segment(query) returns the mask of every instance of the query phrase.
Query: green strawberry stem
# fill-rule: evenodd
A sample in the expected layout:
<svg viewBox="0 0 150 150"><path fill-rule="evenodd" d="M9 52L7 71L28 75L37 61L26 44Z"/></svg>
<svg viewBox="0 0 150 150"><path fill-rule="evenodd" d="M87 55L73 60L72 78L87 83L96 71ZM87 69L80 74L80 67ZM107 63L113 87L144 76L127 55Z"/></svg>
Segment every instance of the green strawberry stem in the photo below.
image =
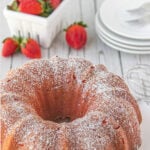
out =
<svg viewBox="0 0 150 150"><path fill-rule="evenodd" d="M87 26L87 24L86 24L82 21L78 22L77 23L75 22L74 24L77 24L82 26L86 28Z"/></svg>
<svg viewBox="0 0 150 150"><path fill-rule="evenodd" d="M8 5L7 8L11 10L18 11L18 2L15 0L14 0L11 5Z"/></svg>
<svg viewBox="0 0 150 150"><path fill-rule="evenodd" d="M41 16L46 17L48 17L54 10L49 4L47 1L45 1L43 7L44 5L43 9L44 11L41 15Z"/></svg>
<svg viewBox="0 0 150 150"><path fill-rule="evenodd" d="M13 38L18 44L19 45L17 49L16 48L16 52L20 52L21 50L21 49L20 45L22 41L22 37L21 36L17 37L18 36L13 36Z"/></svg>
<svg viewBox="0 0 150 150"><path fill-rule="evenodd" d="M68 29L69 28L74 25L78 25L82 26L86 28L88 27L87 24L86 24L82 21L78 21L80 22L75 22L65 29L62 30L66 32Z"/></svg>
<svg viewBox="0 0 150 150"><path fill-rule="evenodd" d="M23 49L26 45L28 41L28 38L22 38L22 40L20 44L22 48L23 46Z"/></svg>

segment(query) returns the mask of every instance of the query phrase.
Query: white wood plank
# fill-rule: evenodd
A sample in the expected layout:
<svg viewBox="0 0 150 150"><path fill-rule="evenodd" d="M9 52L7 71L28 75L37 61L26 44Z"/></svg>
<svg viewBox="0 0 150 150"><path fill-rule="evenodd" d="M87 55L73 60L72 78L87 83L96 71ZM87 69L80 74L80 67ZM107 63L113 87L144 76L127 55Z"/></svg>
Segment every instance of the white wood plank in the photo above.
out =
<svg viewBox="0 0 150 150"><path fill-rule="evenodd" d="M11 35L10 34L6 20L3 14L3 10L5 6L6 8L6 6L10 0L3 0L5 1L1 1L0 6L0 42L7 37Z"/></svg>
<svg viewBox="0 0 150 150"><path fill-rule="evenodd" d="M67 28L68 26L76 21L78 21L80 17L80 12L79 1L81 0L74 0L71 6L68 6L68 9L63 11L66 11L66 15L64 19L63 18L62 30L58 36L56 38L51 46L49 50L49 57L56 56L56 55L64 58L68 58L69 56L73 56L72 57L77 55L77 52L74 50L68 47L68 46L65 40L65 32L63 32L63 29Z"/></svg>
<svg viewBox="0 0 150 150"><path fill-rule="evenodd" d="M103 60L105 61L105 64L108 69L108 70L121 76L122 76L122 70L120 62L119 52L109 47L105 44L102 42L101 47L103 53L102 53L104 56Z"/></svg>
<svg viewBox="0 0 150 150"><path fill-rule="evenodd" d="M103 50L103 43L98 37L97 35L96 42L96 46L98 53L99 59L99 63L102 64L106 65L105 60L105 58ZM104 0L94 0L95 6L95 14L96 14L101 5L103 1Z"/></svg>
<svg viewBox="0 0 150 150"><path fill-rule="evenodd" d="M69 49L65 41L65 36L62 30L61 33L57 36L49 50L49 57L58 56L64 58L68 58Z"/></svg>
<svg viewBox="0 0 150 150"><path fill-rule="evenodd" d="M41 52L43 60L44 59L48 59L48 49L44 48L41 48Z"/></svg>
<svg viewBox="0 0 150 150"><path fill-rule="evenodd" d="M136 65L142 63L140 61L140 57L142 57L142 54L141 56L139 55L124 53L122 51L121 55L121 59L123 68L123 72L124 76L125 76L129 69L130 69Z"/></svg>
<svg viewBox="0 0 150 150"><path fill-rule="evenodd" d="M21 52L18 53L13 55L12 60L12 69L17 68L21 66L27 61L30 59L26 58L22 53L21 55Z"/></svg>
<svg viewBox="0 0 150 150"><path fill-rule="evenodd" d="M103 2L105 0L94 0L97 8L99 8Z"/></svg>
<svg viewBox="0 0 150 150"><path fill-rule="evenodd" d="M150 55L133 55L122 53L116 52L118 51L113 50L107 46L97 38L95 31L94 23L94 19L96 11L98 10L103 0L74 0L73 7L72 6L66 10L66 15L64 19L65 20L62 29L75 21L79 21L82 20L88 24L88 30L87 28L88 36L88 41L86 47L78 51L69 48L65 40L65 33L62 32L57 36L49 50L45 49L46 50L42 50L42 58L48 58L52 56L56 55L67 58L68 57L84 57L89 60L96 64L98 63L102 63L106 65L110 71L114 72L120 75L123 71L123 74L127 72L127 70L134 66L134 65L142 63L143 64L150 64ZM0 56L0 78L3 78L8 70L11 68L15 68L21 65L31 59L25 58L27 57L20 55L22 54L16 54L13 56L8 58L4 58ZM2 11L4 7L10 0L6 0L1 2L0 9L0 27L1 25L0 32L0 41L1 41L6 37L10 35L8 27L5 19L2 13ZM1 43L0 46L0 50L1 52L2 45Z"/></svg>
<svg viewBox="0 0 150 150"><path fill-rule="evenodd" d="M29 58L28 58L25 56L20 52L18 53L13 55L12 60L12 69L17 68L21 66L28 61L33 60ZM42 59L43 58L48 58L48 49L45 49L41 48Z"/></svg>
<svg viewBox="0 0 150 150"><path fill-rule="evenodd" d="M142 55L140 59L141 59L141 64L149 64L150 66L150 55Z"/></svg>
<svg viewBox="0 0 150 150"><path fill-rule="evenodd" d="M100 64L101 63L103 63L110 71L115 73L119 75L122 75L122 69L120 63L120 57L119 52L109 47L100 40L97 40L97 49L99 53L98 52ZM104 0L95 0L95 7L96 11L99 10L100 7L103 1Z"/></svg>
<svg viewBox="0 0 150 150"><path fill-rule="evenodd" d="M1 56L0 57L0 79L4 78L6 74L10 69L11 68L11 64L12 58L11 57L7 58L5 58Z"/></svg>
<svg viewBox="0 0 150 150"><path fill-rule="evenodd" d="M81 0L75 0L75 1L74 5L75 3L72 17L72 21L71 24L75 22L78 22L83 20L82 16L81 7ZM77 57L84 58L84 48L83 48L79 50L77 50L70 48L69 51L69 57Z"/></svg>
<svg viewBox="0 0 150 150"><path fill-rule="evenodd" d="M1 1L0 6L0 79L4 78L4 77L7 71L8 72L10 70L11 66L12 59L11 57L5 58L1 56L2 45L2 41L7 37L10 36L9 29L8 31L8 26L3 14L3 10L6 5L9 1L10 0L4 0L6 1Z"/></svg>
<svg viewBox="0 0 150 150"><path fill-rule="evenodd" d="M95 64L98 64L99 62L99 57L98 53L99 54L96 47L96 38L95 25L94 21L95 23L95 7L94 2L93 0L90 0L86 1L81 1L81 4L82 8L81 6L83 20L88 26L87 31L88 35L88 39L87 44L85 48L85 58L91 61Z"/></svg>

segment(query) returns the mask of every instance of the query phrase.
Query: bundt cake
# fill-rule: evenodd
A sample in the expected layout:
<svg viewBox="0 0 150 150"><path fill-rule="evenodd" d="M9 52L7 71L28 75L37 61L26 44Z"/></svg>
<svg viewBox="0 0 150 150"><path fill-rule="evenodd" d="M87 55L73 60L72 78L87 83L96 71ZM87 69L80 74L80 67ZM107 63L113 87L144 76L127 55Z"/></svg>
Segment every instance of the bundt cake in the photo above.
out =
<svg viewBox="0 0 150 150"><path fill-rule="evenodd" d="M134 150L138 149L141 143L140 134L141 113L135 100L130 93L128 88L121 78L107 71L104 65L94 65L90 62L80 58L73 58L65 59L57 57L54 57L48 60L34 60L27 63L18 69L10 71L7 75L6 78L0 81L0 91L1 109L0 113L1 125L1 149L4 150Z"/></svg>

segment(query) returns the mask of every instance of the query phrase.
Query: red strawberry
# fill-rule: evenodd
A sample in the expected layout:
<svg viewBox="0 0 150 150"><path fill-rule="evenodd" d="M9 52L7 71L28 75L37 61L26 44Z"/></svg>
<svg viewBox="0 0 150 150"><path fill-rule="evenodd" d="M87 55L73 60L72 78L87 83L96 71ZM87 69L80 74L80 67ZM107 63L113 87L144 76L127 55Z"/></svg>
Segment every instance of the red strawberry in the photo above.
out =
<svg viewBox="0 0 150 150"><path fill-rule="evenodd" d="M66 40L69 46L75 49L80 49L85 46L85 45L87 41L87 33L85 29L86 25L82 23L84 22L78 22L80 23L75 23L70 26L66 29Z"/></svg>
<svg viewBox="0 0 150 150"><path fill-rule="evenodd" d="M19 48L19 44L17 40L14 38L10 38L10 37L6 39L5 39L3 43L4 43L2 49L2 56L6 57L11 55L15 53Z"/></svg>
<svg viewBox="0 0 150 150"><path fill-rule="evenodd" d="M28 39L24 39L21 44L21 50L23 54L27 57L32 58L41 58L41 50L39 44L34 40L30 38Z"/></svg>
<svg viewBox="0 0 150 150"><path fill-rule="evenodd" d="M53 9L55 9L59 6L62 1L63 0L50 0L50 4Z"/></svg>
<svg viewBox="0 0 150 150"><path fill-rule="evenodd" d="M19 11L30 14L39 15L43 13L44 11L44 1L38 0L22 0L19 6Z"/></svg>

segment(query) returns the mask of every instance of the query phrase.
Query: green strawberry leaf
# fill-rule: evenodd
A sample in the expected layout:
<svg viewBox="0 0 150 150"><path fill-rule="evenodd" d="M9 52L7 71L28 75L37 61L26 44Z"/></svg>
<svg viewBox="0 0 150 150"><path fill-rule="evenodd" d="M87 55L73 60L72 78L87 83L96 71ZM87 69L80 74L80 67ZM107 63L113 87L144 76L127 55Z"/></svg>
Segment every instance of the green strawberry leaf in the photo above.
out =
<svg viewBox="0 0 150 150"><path fill-rule="evenodd" d="M53 12L53 8L50 6L48 2L45 2L45 8L44 12L47 13L51 14Z"/></svg>
<svg viewBox="0 0 150 150"><path fill-rule="evenodd" d="M43 17L48 17L53 11L53 9L50 5L48 1L38 0L42 5L43 11L44 12L39 15Z"/></svg>
<svg viewBox="0 0 150 150"><path fill-rule="evenodd" d="M13 1L13 3L9 6L8 4L7 8L11 10L18 11L18 5L17 1Z"/></svg>
<svg viewBox="0 0 150 150"><path fill-rule="evenodd" d="M27 38L23 38L20 44L22 48L25 48L28 41L28 39Z"/></svg>
<svg viewBox="0 0 150 150"><path fill-rule="evenodd" d="M65 32L72 26L75 25L79 25L86 28L88 26L82 21L78 21L80 22L75 22L66 28L62 30Z"/></svg>
<svg viewBox="0 0 150 150"><path fill-rule="evenodd" d="M83 21L79 21L81 22L74 23L80 25L86 28L87 26Z"/></svg>
<svg viewBox="0 0 150 150"><path fill-rule="evenodd" d="M13 38L13 39L19 43L20 43L20 38L14 35Z"/></svg>

